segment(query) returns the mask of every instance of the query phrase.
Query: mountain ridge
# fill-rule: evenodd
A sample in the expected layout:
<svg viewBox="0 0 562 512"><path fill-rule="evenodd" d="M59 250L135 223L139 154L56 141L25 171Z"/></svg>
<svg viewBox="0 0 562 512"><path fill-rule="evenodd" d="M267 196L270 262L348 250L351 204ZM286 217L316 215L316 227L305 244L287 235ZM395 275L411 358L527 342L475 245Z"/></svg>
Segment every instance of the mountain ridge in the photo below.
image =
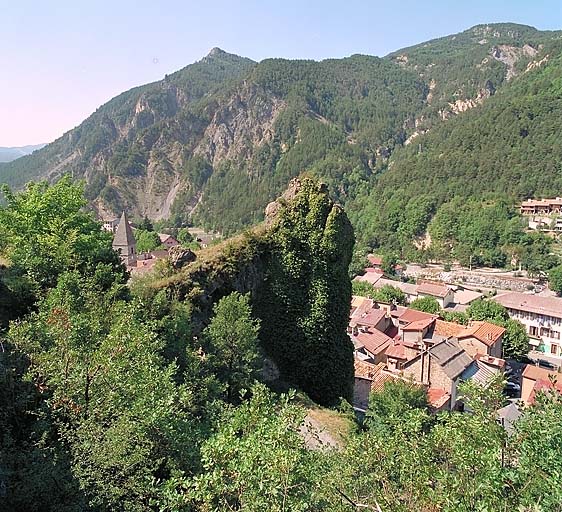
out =
<svg viewBox="0 0 562 512"><path fill-rule="evenodd" d="M460 33L437 39L392 52L383 58L356 54L342 59L309 60L269 59L256 62L213 47L204 58L158 81L123 92L102 106L81 124L38 153L0 169L0 180L19 188L30 179L55 179L66 172L87 182L86 196L101 216L113 215L123 209L156 219L171 217L175 223L191 220L220 231L232 232L259 220L264 206L282 190L290 179L307 170L328 182L338 201L353 208L362 190L375 186L394 163L394 152L457 116L486 102L506 85L529 72L529 66L541 67L559 51L560 31L539 31L531 27L512 24L478 25Z"/></svg>
<svg viewBox="0 0 562 512"><path fill-rule="evenodd" d="M7 163L12 161L23 156L25 156L35 151L43 148L48 143L42 143L38 144L21 146L5 147L0 147L0 163Z"/></svg>

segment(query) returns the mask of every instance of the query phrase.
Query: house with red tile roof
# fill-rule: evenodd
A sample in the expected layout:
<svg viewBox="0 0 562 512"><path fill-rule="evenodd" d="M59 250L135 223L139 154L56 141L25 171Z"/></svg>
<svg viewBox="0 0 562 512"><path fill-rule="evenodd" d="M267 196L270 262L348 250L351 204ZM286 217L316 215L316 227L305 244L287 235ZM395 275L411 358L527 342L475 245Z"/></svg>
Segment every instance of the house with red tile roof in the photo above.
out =
<svg viewBox="0 0 562 512"><path fill-rule="evenodd" d="M383 332L373 328L368 329L363 329L353 332L350 337L354 345L356 357L369 360L376 364L386 362L386 357L385 352L388 346L392 343L392 339Z"/></svg>
<svg viewBox="0 0 562 512"><path fill-rule="evenodd" d="M442 399L447 395L445 401L452 409L457 403L457 387L466 371L470 372L469 378L476 373L475 362L460 346L456 340L449 339L440 342L428 349L422 351L414 358L406 362L402 367L401 374L429 388L443 390Z"/></svg>
<svg viewBox="0 0 562 512"><path fill-rule="evenodd" d="M460 333L456 337L459 343L466 352L473 357L477 354L485 354L497 358L503 357L502 346L503 337L506 330L502 327L485 321L473 321Z"/></svg>
<svg viewBox="0 0 562 512"><path fill-rule="evenodd" d="M562 198L558 197L552 199L530 199L522 202L520 206L520 211L522 215L547 214L559 213L562 212Z"/></svg>
<svg viewBox="0 0 562 512"><path fill-rule="evenodd" d="M405 308L403 312L397 317L398 334L403 341L420 342L426 337L429 332L433 330L435 323L439 316L408 308Z"/></svg>
<svg viewBox="0 0 562 512"><path fill-rule="evenodd" d="M353 295L350 313L350 319L348 327L348 332L350 333L358 331L364 328L372 329L376 329L383 332L387 330L392 324L389 305L380 306L377 302L367 298Z"/></svg>
<svg viewBox="0 0 562 512"><path fill-rule="evenodd" d="M360 315L353 315L348 326L361 328L364 327L378 329L382 331L386 330L387 321L389 321L388 315L384 309L376 308L372 308L369 310L364 312Z"/></svg>
<svg viewBox="0 0 562 512"><path fill-rule="evenodd" d="M466 326L458 323L453 322L449 322L441 319L437 319L435 325L435 333L445 337L455 337L464 331Z"/></svg>
<svg viewBox="0 0 562 512"><path fill-rule="evenodd" d="M180 244L176 238L171 235L163 233L158 233L158 236L161 244L167 248L174 247L180 245Z"/></svg>
<svg viewBox="0 0 562 512"><path fill-rule="evenodd" d="M457 339L464 350L473 357L477 354L483 354L498 358L502 358L502 343L505 330L503 327L484 321L472 321L466 326L459 324L438 319L435 323L435 333L441 336L448 337L453 337Z"/></svg>
<svg viewBox="0 0 562 512"><path fill-rule="evenodd" d="M421 348L419 344L399 339L393 339L391 344L387 348L385 352L387 364L387 369L392 372L400 372L406 362L416 357L420 352Z"/></svg>
<svg viewBox="0 0 562 512"><path fill-rule="evenodd" d="M355 359L354 364L355 372L354 385L353 404L355 408L364 411L368 408L369 396L371 392L375 392L382 391L385 382L393 378L384 371L385 363L375 364L368 362Z"/></svg>
<svg viewBox="0 0 562 512"><path fill-rule="evenodd" d="M425 281L418 284L417 289L418 296L423 297L430 297L436 299L442 309L447 307L454 302L454 294L453 290L443 283L440 283Z"/></svg>
<svg viewBox="0 0 562 512"><path fill-rule="evenodd" d="M526 404L533 404L536 398L536 394L540 391L544 392L551 391L556 391L562 394L562 374L532 365L528 364L524 369L522 373L521 398Z"/></svg>

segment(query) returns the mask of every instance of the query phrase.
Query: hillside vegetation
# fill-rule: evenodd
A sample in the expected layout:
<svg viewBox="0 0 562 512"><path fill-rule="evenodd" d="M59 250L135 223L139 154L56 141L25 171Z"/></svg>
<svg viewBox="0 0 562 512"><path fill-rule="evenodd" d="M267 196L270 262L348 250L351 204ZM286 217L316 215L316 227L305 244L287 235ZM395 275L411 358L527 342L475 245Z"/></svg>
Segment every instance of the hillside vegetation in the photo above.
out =
<svg viewBox="0 0 562 512"><path fill-rule="evenodd" d="M472 224L470 211L486 220L490 243L483 246L496 248L517 242L515 232L521 227L514 206L519 199L529 197L556 197L562 192L562 143L557 135L562 128L562 58L559 54L551 57L546 64L507 85L482 105L442 124L417 140L417 144L402 148L394 153L391 164L368 192L358 198L352 214L357 230L365 240L374 245L398 249L406 247L415 236L422 235L428 228L434 244L451 244L456 247L460 241L470 243L471 233L461 233L461 224ZM501 233L493 234L499 230L507 232L504 238Z"/></svg>
<svg viewBox="0 0 562 512"><path fill-rule="evenodd" d="M293 183L292 190L267 208L266 225L199 254L196 260L178 271L163 266L159 279L144 286L127 286L127 273L110 247L110 238L84 209L80 187L65 179L50 187L40 183L21 194L10 194L0 212L0 460L1 510L20 512L149 512L153 511L202 512L233 510L249 512L344 512L355 509L413 512L472 512L476 510L530 510L558 512L562 501L561 395L539 391L534 404L524 408L510 435L497 420L497 409L503 405L502 382L494 382L485 389L474 382L459 384L458 394L471 412L430 413L424 388L401 380L386 383L380 393L372 394L366 419L359 423L342 397L349 396L353 377L352 344L346 333L351 291L347 272L353 235L343 210L330 200L325 187L308 179ZM284 394L260 384L262 349L276 359L286 378ZM340 412L321 410L294 389L295 383L320 401L339 405ZM312 430L327 421L330 435Z"/></svg>

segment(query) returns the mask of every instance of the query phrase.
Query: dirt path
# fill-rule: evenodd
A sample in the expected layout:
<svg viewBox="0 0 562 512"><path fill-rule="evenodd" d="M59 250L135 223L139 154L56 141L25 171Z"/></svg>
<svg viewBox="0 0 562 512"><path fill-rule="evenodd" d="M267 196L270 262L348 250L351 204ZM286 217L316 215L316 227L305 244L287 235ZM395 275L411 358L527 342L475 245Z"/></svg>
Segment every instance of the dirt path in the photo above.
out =
<svg viewBox="0 0 562 512"><path fill-rule="evenodd" d="M299 430L303 438L308 449L314 450L331 449L339 449L343 447L341 441L331 434L321 422L320 422L309 414L305 417L304 421Z"/></svg>

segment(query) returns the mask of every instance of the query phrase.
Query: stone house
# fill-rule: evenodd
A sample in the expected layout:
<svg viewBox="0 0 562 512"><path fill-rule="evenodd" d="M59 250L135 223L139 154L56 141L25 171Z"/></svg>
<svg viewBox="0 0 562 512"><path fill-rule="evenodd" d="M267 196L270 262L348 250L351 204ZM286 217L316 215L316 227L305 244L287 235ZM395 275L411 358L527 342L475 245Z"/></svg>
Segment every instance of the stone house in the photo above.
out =
<svg viewBox="0 0 562 512"><path fill-rule="evenodd" d="M171 235L162 233L158 233L158 236L160 240L160 243L168 249L172 247L179 246L180 244L176 238Z"/></svg>
<svg viewBox="0 0 562 512"><path fill-rule="evenodd" d="M472 358L477 354L483 354L498 358L502 358L502 346L503 336L505 332L504 328L485 321L471 321L467 327L453 322L448 322L438 319L435 323L435 333L445 337L455 337L461 346Z"/></svg>
<svg viewBox="0 0 562 512"><path fill-rule="evenodd" d="M353 404L355 408L364 411L368 408L369 396L372 391L381 391L385 382L391 378L383 372L384 368L384 363L374 364L368 362L355 359L354 364L355 373L354 384Z"/></svg>
<svg viewBox="0 0 562 512"><path fill-rule="evenodd" d="M443 396L448 395L447 399L451 409L455 407L457 400L457 388L462 376L475 362L460 346L455 339L447 339L421 352L417 356L402 365L402 374L425 386L429 389L438 389L444 391Z"/></svg>

